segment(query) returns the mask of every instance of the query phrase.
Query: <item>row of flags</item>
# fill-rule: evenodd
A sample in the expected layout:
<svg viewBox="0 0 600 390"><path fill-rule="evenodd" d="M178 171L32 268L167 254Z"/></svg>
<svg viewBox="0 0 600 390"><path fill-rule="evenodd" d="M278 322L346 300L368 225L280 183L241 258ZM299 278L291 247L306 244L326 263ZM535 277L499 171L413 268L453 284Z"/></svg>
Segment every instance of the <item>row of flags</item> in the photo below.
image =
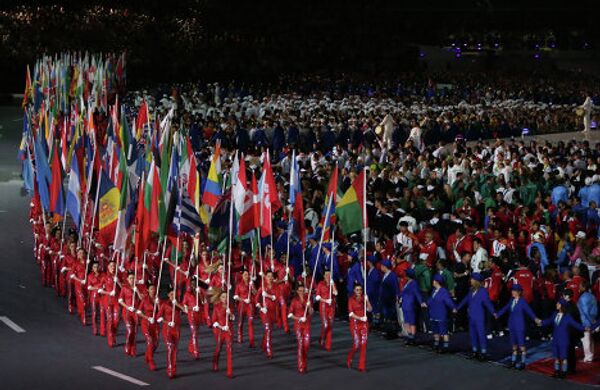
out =
<svg viewBox="0 0 600 390"><path fill-rule="evenodd" d="M125 57L86 56L82 57L67 55L42 58L35 67L35 88L27 75L22 142L18 153L23 165L24 187L33 195L34 203L59 220L70 216L81 237L92 226L98 230L98 241L123 253L130 252L140 259L155 233L163 240L185 233L194 236L204 230L210 238L210 230L218 232L212 236L213 246L229 237L273 236L273 216L283 208L268 152L264 154L260 177L246 169L245 155L236 153L231 169L224 171L221 166L222 154L220 143L215 144L207 174L202 173L187 129L173 124L174 108L162 118L149 112L148 105L143 102L134 118L128 118L116 95L98 110L98 91L103 94L104 86L123 79ZM338 197L338 172L336 167L326 192L326 204L331 199L330 219L320 221L324 232L328 232L332 224L337 223L346 235L366 227L364 171L359 174L350 188L343 196ZM289 206L281 215L288 220L289 232L305 244L307 233L305 225L300 172L294 152L290 171ZM68 65L72 67L69 74L88 81L81 92L63 86L66 81L53 74ZM51 87L43 88L47 72ZM66 110L56 108L67 103Z"/></svg>

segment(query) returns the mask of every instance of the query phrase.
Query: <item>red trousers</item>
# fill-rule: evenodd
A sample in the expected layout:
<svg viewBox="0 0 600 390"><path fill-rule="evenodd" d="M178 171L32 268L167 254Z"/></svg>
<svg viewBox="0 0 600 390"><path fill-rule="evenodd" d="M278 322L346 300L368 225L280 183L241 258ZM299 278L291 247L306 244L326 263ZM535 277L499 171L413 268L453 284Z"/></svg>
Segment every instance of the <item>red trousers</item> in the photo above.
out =
<svg viewBox="0 0 600 390"><path fill-rule="evenodd" d="M201 321L201 317L200 312L189 311L188 314L188 321L190 328L190 339L188 343L188 351L195 359L199 359L200 355L198 337L199 328Z"/></svg>
<svg viewBox="0 0 600 390"><path fill-rule="evenodd" d="M296 337L297 345L297 361L298 371L301 373L305 373L307 369L307 356L310 343L310 322L300 323L296 321L294 325L294 329Z"/></svg>
<svg viewBox="0 0 600 390"><path fill-rule="evenodd" d="M59 296L64 296L65 292L64 287L64 283L62 283L61 279L63 274L59 271L61 270L60 261L59 255L58 254L53 257L53 263L52 268L54 280L54 286L56 291L56 295Z"/></svg>
<svg viewBox="0 0 600 390"><path fill-rule="evenodd" d="M68 310L70 314L73 314L76 300L75 293L74 281L68 277L71 275L68 272L65 277L66 282L67 286L67 296Z"/></svg>
<svg viewBox="0 0 600 390"><path fill-rule="evenodd" d="M286 304L287 299L285 297L281 296L279 298L279 312L280 318L279 316L278 322L282 321L281 322L283 325L283 329L285 333L289 333L289 327L287 315L287 302Z"/></svg>
<svg viewBox="0 0 600 390"><path fill-rule="evenodd" d="M53 270L51 257L45 252L42 255L41 264L42 282L43 286L53 286Z"/></svg>
<svg viewBox="0 0 600 390"><path fill-rule="evenodd" d="M221 350L223 343L226 347L227 361L227 377L233 377L232 356L232 334L231 330L225 332L217 328L213 328L213 333L215 338L216 344L214 353L213 358L213 371L218 371L218 366L219 358Z"/></svg>
<svg viewBox="0 0 600 390"><path fill-rule="evenodd" d="M246 317L248 321L248 333L249 343L250 347L254 347L254 338L253 319L253 315L254 311L251 304L247 304L243 302L238 302L238 318L239 318L237 330L237 342L241 344L243 341L243 331L244 321Z"/></svg>
<svg viewBox="0 0 600 390"><path fill-rule="evenodd" d="M159 329L156 323L150 324L145 318L141 322L141 327L146 343L145 361L153 372L156 368L154 360L154 353L158 345L158 335Z"/></svg>
<svg viewBox="0 0 600 390"><path fill-rule="evenodd" d="M97 316L99 313L101 318L100 320L101 326L100 333L103 337L105 332L104 325L104 321L102 317L101 302L101 298L96 291L91 291L88 296L89 298L89 302L91 309L91 316L92 330L94 335L98 335ZM100 313L97 312L100 311Z"/></svg>
<svg viewBox="0 0 600 390"><path fill-rule="evenodd" d="M271 320L269 313L261 313L261 318L264 327L264 331L262 341L262 349L266 354L269 359L272 358L272 331L273 323Z"/></svg>
<svg viewBox="0 0 600 390"><path fill-rule="evenodd" d="M319 311L320 316L321 320L321 330L319 340L319 344L324 347L327 351L331 351L332 339L332 328L335 311L334 305L328 305L324 302L320 302Z"/></svg>
<svg viewBox="0 0 600 390"><path fill-rule="evenodd" d="M353 358L355 353L360 350L359 361L359 365L358 369L361 371L366 371L366 350L368 334L368 323L364 322L360 322L355 320L351 320L350 325L350 330L353 340L352 348L348 354L347 359L347 363L348 367L351 367Z"/></svg>
<svg viewBox="0 0 600 390"><path fill-rule="evenodd" d="M126 355L134 357L136 356L136 346L137 324L137 316L133 313L124 308L123 308L122 312L122 316L125 324L126 330L126 337L124 347L124 351Z"/></svg>
<svg viewBox="0 0 600 390"><path fill-rule="evenodd" d="M175 326L171 327L166 323L163 323L162 331L163 341L165 342L167 349L167 374L170 378L174 378L176 375L177 353L180 336L180 324L176 322Z"/></svg>
<svg viewBox="0 0 600 390"><path fill-rule="evenodd" d="M85 326L86 324L86 296L85 291L81 283L74 281L73 284L77 309L77 312L80 318L82 325Z"/></svg>
<svg viewBox="0 0 600 390"><path fill-rule="evenodd" d="M104 308L105 313L106 317L106 327L107 339L109 347L113 347L116 343L116 334L120 318L119 319L120 312L118 303L114 302L114 297L105 297Z"/></svg>

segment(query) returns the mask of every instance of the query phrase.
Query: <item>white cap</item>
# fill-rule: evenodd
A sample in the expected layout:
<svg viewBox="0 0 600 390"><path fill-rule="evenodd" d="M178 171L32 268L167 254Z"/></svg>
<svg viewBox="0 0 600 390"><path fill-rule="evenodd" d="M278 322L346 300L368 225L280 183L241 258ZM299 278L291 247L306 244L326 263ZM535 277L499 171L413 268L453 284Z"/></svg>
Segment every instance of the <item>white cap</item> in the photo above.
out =
<svg viewBox="0 0 600 390"><path fill-rule="evenodd" d="M592 184L592 178L590 177L586 177L585 180L585 185L588 186Z"/></svg>
<svg viewBox="0 0 600 390"><path fill-rule="evenodd" d="M575 237L581 239L585 239L586 237L586 233L582 231L578 231Z"/></svg>

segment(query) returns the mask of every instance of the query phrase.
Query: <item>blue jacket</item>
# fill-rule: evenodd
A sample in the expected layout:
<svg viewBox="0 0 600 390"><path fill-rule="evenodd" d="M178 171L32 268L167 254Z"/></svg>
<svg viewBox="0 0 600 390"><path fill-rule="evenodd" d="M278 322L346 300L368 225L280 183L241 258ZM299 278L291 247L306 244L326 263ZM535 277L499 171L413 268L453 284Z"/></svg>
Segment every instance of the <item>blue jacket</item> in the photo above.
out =
<svg viewBox="0 0 600 390"><path fill-rule="evenodd" d="M367 282L366 280L367 289L366 293L373 308L374 313L379 313L379 301L381 292L382 276L380 272L375 268L371 268L367 273Z"/></svg>
<svg viewBox="0 0 600 390"><path fill-rule="evenodd" d="M590 291L586 291L580 295L577 305L580 313L582 324L585 327L591 327L596 321L598 315L598 311L597 302L595 297Z"/></svg>
<svg viewBox="0 0 600 390"><path fill-rule="evenodd" d="M485 310L487 310L490 314L494 314L494 309L491 303L487 289L481 287L474 293L470 290L457 307L457 310L459 310L466 305L468 308L468 314L471 321L478 321L485 322Z"/></svg>
<svg viewBox="0 0 600 390"><path fill-rule="evenodd" d="M554 187L552 191L551 196L552 204L557 205L561 201L567 202L568 200L568 192L567 188L563 185L559 185L555 187Z"/></svg>
<svg viewBox="0 0 600 390"><path fill-rule="evenodd" d="M358 283L358 284L363 285L364 283L363 279L361 263L359 261L355 261L351 266L348 271L347 278L347 286L348 296L352 296L353 288L354 290L354 285Z"/></svg>
<svg viewBox="0 0 600 390"><path fill-rule="evenodd" d="M276 238L273 244L275 252L275 256L279 259L283 253L284 255L287 251L287 247L288 235L286 231L284 231L284 233L277 237Z"/></svg>
<svg viewBox="0 0 600 390"><path fill-rule="evenodd" d="M497 314L498 318L502 316L507 312L509 312L508 327L514 331L523 331L526 329L525 316L528 316L531 320L535 320L536 317L534 312L525 300L526 299L520 298L513 307L514 298L512 298L507 305L504 306Z"/></svg>
<svg viewBox="0 0 600 390"><path fill-rule="evenodd" d="M422 300L417 281L411 279L407 283L401 293L402 303L402 310L414 311L422 304Z"/></svg>
<svg viewBox="0 0 600 390"><path fill-rule="evenodd" d="M559 345L569 345L570 341L570 328L573 328L582 332L584 331L584 327L573 319L569 314L563 314L560 322L556 325L556 319L559 312L555 312L551 317L547 319L542 321L542 326L553 326L553 342Z"/></svg>
<svg viewBox="0 0 600 390"><path fill-rule="evenodd" d="M588 195L588 201L594 201L598 207L599 205L600 207L600 184L595 183L590 186L590 189Z"/></svg>
<svg viewBox="0 0 600 390"><path fill-rule="evenodd" d="M432 290L431 296L428 299L427 303L430 319L430 320L435 321L448 321L448 312L454 309L455 305L451 298L449 293L447 289L442 287L437 290Z"/></svg>
<svg viewBox="0 0 600 390"><path fill-rule="evenodd" d="M388 306L395 306L397 299L401 297L398 279L394 272L390 272L386 275L382 276L380 294L380 301L381 305Z"/></svg>
<svg viewBox="0 0 600 390"><path fill-rule="evenodd" d="M579 191L578 195L581 200L581 204L586 207L588 207L589 203L589 198L590 186L583 186Z"/></svg>

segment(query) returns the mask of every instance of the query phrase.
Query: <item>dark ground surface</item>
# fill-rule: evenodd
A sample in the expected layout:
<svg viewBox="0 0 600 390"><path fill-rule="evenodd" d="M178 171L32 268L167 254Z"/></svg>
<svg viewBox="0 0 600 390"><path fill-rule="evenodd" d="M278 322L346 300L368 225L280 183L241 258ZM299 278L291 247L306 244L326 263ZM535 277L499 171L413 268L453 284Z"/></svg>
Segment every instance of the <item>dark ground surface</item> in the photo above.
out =
<svg viewBox="0 0 600 390"><path fill-rule="evenodd" d="M309 355L309 373L301 376L296 372L295 345L293 338L276 330L274 340L274 358L270 362L257 350L249 350L246 345L234 345L234 379L225 378L223 355L219 374L210 371L211 353L215 341L205 327L200 334L201 360L193 361L187 353L188 329L182 326L177 380L168 380L165 369L165 348L162 340L156 355L158 372L148 372L143 357L144 347L142 335L138 333L138 357L134 359L125 356L122 350L124 327L122 323L118 336L119 347L109 349L104 338L92 336L91 327L82 327L75 317L68 314L65 300L55 297L54 290L42 287L39 270L32 256L32 237L27 215L29 199L21 194L21 183L17 179L20 168L15 158L21 132L20 109L0 107L0 249L0 316L7 316L27 331L19 334L0 322L0 389L67 389L134 388L138 386L94 370L91 366L102 366L145 382L156 388L237 388L246 390L275 388L296 389L330 388L359 389L445 389L450 388L473 389L564 389L587 388L571 382L555 380L536 373L511 371L494 364L473 362L456 355L438 355L421 348L404 346L400 340L388 341L373 333L369 339L367 364L369 372L364 374L345 368L345 357L351 343L346 322L335 322L333 352L327 353L316 346L318 326L313 326L313 341ZM258 320L255 324L258 341L262 335Z"/></svg>

